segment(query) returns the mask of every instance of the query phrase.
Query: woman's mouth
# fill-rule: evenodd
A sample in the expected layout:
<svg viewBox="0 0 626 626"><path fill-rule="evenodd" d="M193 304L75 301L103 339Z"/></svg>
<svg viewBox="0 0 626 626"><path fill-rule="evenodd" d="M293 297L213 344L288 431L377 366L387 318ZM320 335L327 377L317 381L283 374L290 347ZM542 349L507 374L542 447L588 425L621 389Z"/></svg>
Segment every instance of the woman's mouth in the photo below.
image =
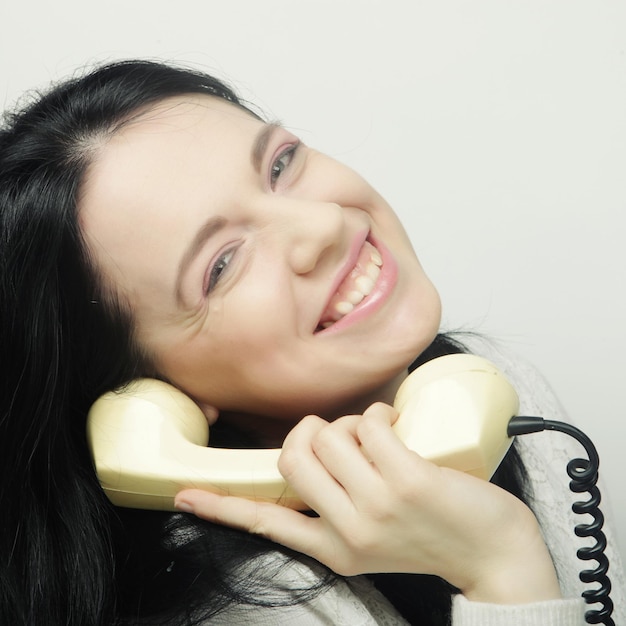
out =
<svg viewBox="0 0 626 626"><path fill-rule="evenodd" d="M329 328L361 306L374 291L381 274L383 266L383 256L371 242L366 240L361 249L354 267L342 281L331 298L321 317L316 330L318 332Z"/></svg>

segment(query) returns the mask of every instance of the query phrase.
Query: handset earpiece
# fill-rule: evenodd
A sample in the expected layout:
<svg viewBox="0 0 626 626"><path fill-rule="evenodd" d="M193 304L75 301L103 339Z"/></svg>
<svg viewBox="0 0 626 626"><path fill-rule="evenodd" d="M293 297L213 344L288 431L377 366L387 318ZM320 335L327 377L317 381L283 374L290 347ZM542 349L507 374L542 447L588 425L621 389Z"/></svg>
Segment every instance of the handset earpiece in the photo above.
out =
<svg viewBox="0 0 626 626"><path fill-rule="evenodd" d="M156 379L137 379L122 389L106 393L91 406L87 421L87 440L101 485L113 504L124 507L174 511L174 496L183 488L198 488L217 493L277 502L293 508L306 508L287 487L277 468L280 449L253 449L239 450L209 447L209 428L206 418L195 402L172 385Z"/></svg>
<svg viewBox="0 0 626 626"><path fill-rule="evenodd" d="M106 393L94 403L87 418L87 439L101 485L113 504L132 508L174 510L174 497L182 489L192 487L220 493L276 502L292 508L307 508L287 486L276 467L280 449L240 450L207 447L209 432L207 421L198 406L188 397L173 386L158 380L139 379L120 390ZM518 396L508 381L490 362L472 355L456 354L434 359L414 371L400 387L394 404L400 415L393 428L409 448L435 463L464 471L486 479L490 478L513 441L507 435L507 424L518 409Z"/></svg>

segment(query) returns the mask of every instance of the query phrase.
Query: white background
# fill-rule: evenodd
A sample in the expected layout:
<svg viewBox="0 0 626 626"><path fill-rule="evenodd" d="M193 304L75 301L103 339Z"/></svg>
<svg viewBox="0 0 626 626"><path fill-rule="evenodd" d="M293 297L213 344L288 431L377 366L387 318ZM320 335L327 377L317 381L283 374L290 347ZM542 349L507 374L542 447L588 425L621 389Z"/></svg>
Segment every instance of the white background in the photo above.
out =
<svg viewBox="0 0 626 626"><path fill-rule="evenodd" d="M425 267L438 286L444 302L444 327L477 330L495 337L534 362L549 379L572 417L597 443L623 553L626 557L626 502L622 495L626 466L626 366L625 226L626 186L626 3L619 0L456 1L452 2L396 1L165 0L88 2L87 1L3 2L0 8L0 103L5 109L26 89L43 86L93 62L135 56L193 63L230 80L242 94L298 132L305 141L356 167L393 203L405 222Z"/></svg>

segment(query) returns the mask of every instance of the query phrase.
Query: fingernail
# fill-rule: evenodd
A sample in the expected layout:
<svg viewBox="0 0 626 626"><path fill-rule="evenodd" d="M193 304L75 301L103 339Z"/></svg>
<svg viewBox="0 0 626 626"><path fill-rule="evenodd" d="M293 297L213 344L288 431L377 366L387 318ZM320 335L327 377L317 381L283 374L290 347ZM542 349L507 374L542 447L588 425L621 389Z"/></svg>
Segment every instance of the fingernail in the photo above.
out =
<svg viewBox="0 0 626 626"><path fill-rule="evenodd" d="M182 512L190 513L194 513L193 508L191 504L186 501L182 500L175 500L175 505L176 509Z"/></svg>

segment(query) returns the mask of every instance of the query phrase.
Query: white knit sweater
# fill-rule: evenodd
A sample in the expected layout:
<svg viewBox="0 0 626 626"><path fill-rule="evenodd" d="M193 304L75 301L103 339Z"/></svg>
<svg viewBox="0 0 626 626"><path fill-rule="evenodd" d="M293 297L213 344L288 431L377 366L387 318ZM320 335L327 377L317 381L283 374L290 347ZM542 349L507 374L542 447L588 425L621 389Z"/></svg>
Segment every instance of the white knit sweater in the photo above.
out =
<svg viewBox="0 0 626 626"><path fill-rule="evenodd" d="M583 520L570 511L572 502L586 495L572 496L568 488L569 479L565 469L569 459L581 456L582 448L568 436L551 431L520 437L519 447L534 493L531 505L537 517L554 560L564 599L516 606L484 604L470 601L459 595L453 599L452 626L581 626L585 624L584 613L590 608L580 598L585 585L579 581L578 572L595 564L579 562L575 551L584 545L582 540L574 536L573 527ZM357 576L339 581L312 601L295 607L280 608L234 607L209 622L212 626L253 624L257 626L400 626L408 624L364 576ZM499 367L516 388L520 397L520 414L540 416L549 419L567 421L567 417L545 380L528 364L507 354L485 340L473 338L466 346L474 353L486 357ZM626 585L623 567L616 547L611 544L612 533L609 520L604 529L609 541L606 552L611 564L609 573L613 587L611 597L615 605L613 617L616 624L626 624ZM302 585L316 577L304 564L293 562L283 575ZM602 492L605 503L607 494Z"/></svg>

